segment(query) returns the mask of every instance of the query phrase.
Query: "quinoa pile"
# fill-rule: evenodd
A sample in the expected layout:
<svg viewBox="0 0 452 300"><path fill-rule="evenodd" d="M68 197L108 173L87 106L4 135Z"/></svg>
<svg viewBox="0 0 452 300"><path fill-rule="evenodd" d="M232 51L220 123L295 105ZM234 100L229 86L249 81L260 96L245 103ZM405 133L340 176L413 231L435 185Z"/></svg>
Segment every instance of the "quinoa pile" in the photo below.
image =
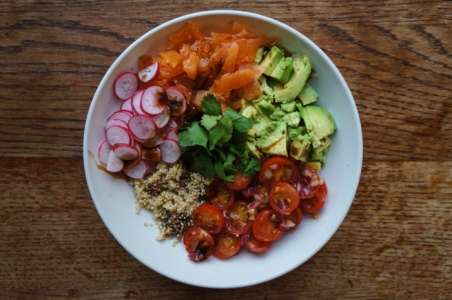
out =
<svg viewBox="0 0 452 300"><path fill-rule="evenodd" d="M159 240L163 240L169 238L176 238L180 239L186 228L192 225L191 215L193 210L205 201L206 188L211 181L197 173L190 172L184 168L181 163L171 164L159 163L151 175L143 179L131 181L130 183L134 189L135 197L137 201L138 210L143 208L149 210L153 215L155 220L159 227L160 231Z"/></svg>

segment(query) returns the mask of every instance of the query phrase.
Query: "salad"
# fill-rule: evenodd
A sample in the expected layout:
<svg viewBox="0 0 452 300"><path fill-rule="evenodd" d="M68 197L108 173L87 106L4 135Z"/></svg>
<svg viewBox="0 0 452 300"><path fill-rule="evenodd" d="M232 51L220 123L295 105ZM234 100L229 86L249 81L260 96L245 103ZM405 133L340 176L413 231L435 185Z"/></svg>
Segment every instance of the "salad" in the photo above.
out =
<svg viewBox="0 0 452 300"><path fill-rule="evenodd" d="M99 166L111 174L123 174L134 188L139 206L151 211L158 222L160 230L166 229L164 237L176 237L182 239L190 259L197 262L204 260L212 255L220 259L231 258L243 249L258 254L268 251L274 243L299 226L305 216L318 217L327 199L327 184L318 174L325 161L336 127L332 115L317 103L319 95L310 82L313 72L309 58L301 53L290 53L273 40L255 34L242 24L234 22L226 32L204 32L197 23L187 22L180 30L170 36L164 51L144 55L138 58L138 72L124 72L116 78L113 88L116 98L120 100L120 108L106 120L105 137L99 144L97 156Z"/></svg>

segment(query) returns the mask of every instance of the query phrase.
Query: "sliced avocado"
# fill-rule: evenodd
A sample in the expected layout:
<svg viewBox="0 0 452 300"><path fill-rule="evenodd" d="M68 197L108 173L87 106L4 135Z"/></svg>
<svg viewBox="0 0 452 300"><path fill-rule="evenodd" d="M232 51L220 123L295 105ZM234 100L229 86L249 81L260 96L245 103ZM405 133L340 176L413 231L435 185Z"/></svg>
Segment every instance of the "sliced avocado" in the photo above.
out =
<svg viewBox="0 0 452 300"><path fill-rule="evenodd" d="M273 90L269 85L267 81L267 77L263 75L259 78L259 80L261 87L262 92L266 95L273 96Z"/></svg>
<svg viewBox="0 0 452 300"><path fill-rule="evenodd" d="M300 121L300 114L297 112L290 112L292 113L288 113L284 114L283 119L283 121L287 123L288 126L290 126L294 127L299 125Z"/></svg>
<svg viewBox="0 0 452 300"><path fill-rule="evenodd" d="M319 98L318 94L312 86L308 83L307 83L298 97L302 101L303 105L307 105L315 102Z"/></svg>
<svg viewBox="0 0 452 300"><path fill-rule="evenodd" d="M310 161L305 164L305 165L317 171L320 171L322 166L322 164L318 161Z"/></svg>
<svg viewBox="0 0 452 300"><path fill-rule="evenodd" d="M257 110L258 108L260 112L268 116L269 116L275 112L276 110L275 106L269 101L265 99L261 100L256 103Z"/></svg>
<svg viewBox="0 0 452 300"><path fill-rule="evenodd" d="M273 71L269 74L268 75L273 78L279 81L285 82L288 80L284 81L281 79L285 76L286 72L286 71L294 69L293 68L293 59L290 57L283 57Z"/></svg>
<svg viewBox="0 0 452 300"><path fill-rule="evenodd" d="M288 130L288 137L289 141L295 140L296 139L300 136L306 133L306 128L304 127L298 126L296 127L289 127Z"/></svg>
<svg viewBox="0 0 452 300"><path fill-rule="evenodd" d="M281 109L286 112L291 112L295 111L296 106L296 102L289 102L287 103L282 103L281 105Z"/></svg>
<svg viewBox="0 0 452 300"><path fill-rule="evenodd" d="M241 111L241 113L244 117L249 118L254 118L258 113L258 112L254 106L248 105L246 107L245 105Z"/></svg>
<svg viewBox="0 0 452 300"><path fill-rule="evenodd" d="M255 62L257 64L261 63L264 58L264 57L266 53L266 49L264 48L260 48L256 51Z"/></svg>
<svg viewBox="0 0 452 300"><path fill-rule="evenodd" d="M281 110L276 110L270 117L271 119L275 121L279 121L283 119L286 113Z"/></svg>
<svg viewBox="0 0 452 300"><path fill-rule="evenodd" d="M283 76L281 77L280 81L284 83L288 82L291 77L293 73L293 58L291 57L285 58L288 59L292 62L287 66L287 67L284 72Z"/></svg>
<svg viewBox="0 0 452 300"><path fill-rule="evenodd" d="M310 105L311 106L301 107L300 114L305 124L307 131L311 135L312 139L313 147L316 148L320 146L321 140L333 134L336 128L334 120L329 112L323 108L318 106Z"/></svg>
<svg viewBox="0 0 452 300"><path fill-rule="evenodd" d="M280 138L277 142L268 147L262 149L263 152L269 154L277 155L288 156L287 149L287 139L285 135L284 137Z"/></svg>
<svg viewBox="0 0 452 300"><path fill-rule="evenodd" d="M251 130L254 130L255 135L258 136L263 136L268 134L275 130L277 124L264 117L259 117L255 122Z"/></svg>
<svg viewBox="0 0 452 300"><path fill-rule="evenodd" d="M264 70L264 74L269 75L271 74L278 64L280 60L284 57L284 55L283 51L279 48L275 46L273 46L270 51L265 57L263 61L259 64Z"/></svg>
<svg viewBox="0 0 452 300"><path fill-rule="evenodd" d="M325 161L326 155L330 147L332 142L330 138L328 136L320 141L320 145L314 148L311 154L310 160L314 161L318 161L322 163L326 162Z"/></svg>
<svg viewBox="0 0 452 300"><path fill-rule="evenodd" d="M304 56L294 56L293 66L294 70L293 74L289 81L281 87L275 87L274 95L277 102L289 102L295 99L301 92L304 87L307 80L311 72L311 65L307 56L303 55Z"/></svg>
<svg viewBox="0 0 452 300"><path fill-rule="evenodd" d="M256 142L257 147L262 149L270 146L274 144L284 137L286 140L287 134L287 124L284 122L273 122L276 126L272 128L274 130L269 131L257 138L257 144ZM270 127L266 128L270 130Z"/></svg>
<svg viewBox="0 0 452 300"><path fill-rule="evenodd" d="M300 135L290 143L289 148L289 153L291 157L297 160L303 161L307 161L307 160L309 156L310 148L311 144L309 136L305 135Z"/></svg>
<svg viewBox="0 0 452 300"><path fill-rule="evenodd" d="M253 138L252 140L248 140L246 143L246 145L249 151L257 158L263 157L262 156L262 154L256 146L256 142Z"/></svg>

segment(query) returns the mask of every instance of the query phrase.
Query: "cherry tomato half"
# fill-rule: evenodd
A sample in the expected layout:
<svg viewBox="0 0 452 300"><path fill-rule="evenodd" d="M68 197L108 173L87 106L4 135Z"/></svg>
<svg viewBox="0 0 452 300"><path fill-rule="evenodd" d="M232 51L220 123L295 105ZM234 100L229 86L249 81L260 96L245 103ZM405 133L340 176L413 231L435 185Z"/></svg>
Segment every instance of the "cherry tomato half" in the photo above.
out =
<svg viewBox="0 0 452 300"><path fill-rule="evenodd" d="M218 236L215 249L213 253L214 256L220 259L227 259L235 255L239 252L241 247L240 242L240 238L229 233L223 233Z"/></svg>
<svg viewBox="0 0 452 300"><path fill-rule="evenodd" d="M208 203L204 203L196 208L193 212L192 216L194 225L198 226L204 229L213 234L218 233L223 229L224 225L224 218L222 210L216 206Z"/></svg>
<svg viewBox="0 0 452 300"><path fill-rule="evenodd" d="M280 217L280 221L279 228L285 231L288 231L294 229L297 225L301 223L303 216L302 210L298 207L289 215L281 215Z"/></svg>
<svg viewBox="0 0 452 300"><path fill-rule="evenodd" d="M252 236L251 235L247 241L246 240L245 246L248 251L258 254L266 252L271 246L273 244L270 242L264 242L257 239Z"/></svg>
<svg viewBox="0 0 452 300"><path fill-rule="evenodd" d="M278 217L274 211L270 209L264 209L257 215L255 220L252 225L252 231L255 238L261 241L266 242L270 242L274 241L278 239L282 236L282 232L279 227Z"/></svg>
<svg viewBox="0 0 452 300"><path fill-rule="evenodd" d="M284 181L285 182L296 182L299 178L299 171L297 167L294 162L287 158L279 156L273 156L263 162L259 175L259 179L262 184L269 186L276 182Z"/></svg>
<svg viewBox="0 0 452 300"><path fill-rule="evenodd" d="M298 207L300 202L298 193L294 187L288 183L284 182L277 182L273 187L270 193L270 204L273 209L278 212L284 215L289 215Z"/></svg>
<svg viewBox="0 0 452 300"><path fill-rule="evenodd" d="M237 172L234 177L234 181L233 182L229 182L226 184L229 189L233 191L240 191L245 189L250 185L251 181L252 178L250 176L246 176L239 172Z"/></svg>
<svg viewBox="0 0 452 300"><path fill-rule="evenodd" d="M301 203L301 208L306 212L312 214L316 214L320 212L320 211L323 207L324 206L327 194L327 187L326 183L324 183L319 186L316 187L313 193L313 197L306 199L304 199Z"/></svg>
<svg viewBox="0 0 452 300"><path fill-rule="evenodd" d="M301 172L300 179L295 185L301 199L305 199L312 198L314 195L316 188L324 183L323 179L320 176L317 170L307 166L305 166Z"/></svg>
<svg viewBox="0 0 452 300"><path fill-rule="evenodd" d="M234 200L234 194L232 191L228 190L226 186L223 184L218 184L215 188L214 187L215 191L211 191L212 197L210 200L211 203L219 207L220 209L225 210L227 209L233 204Z"/></svg>
<svg viewBox="0 0 452 300"><path fill-rule="evenodd" d="M241 202L235 202L225 213L225 217L226 229L232 234L238 236L247 233L250 227L248 207L246 203L239 201Z"/></svg>
<svg viewBox="0 0 452 300"><path fill-rule="evenodd" d="M184 234L183 238L183 242L186 249L188 253L189 258L193 261L198 262L204 260L210 256L213 252L215 247L215 243L213 237L205 230L200 227L196 226L192 226L187 229Z"/></svg>

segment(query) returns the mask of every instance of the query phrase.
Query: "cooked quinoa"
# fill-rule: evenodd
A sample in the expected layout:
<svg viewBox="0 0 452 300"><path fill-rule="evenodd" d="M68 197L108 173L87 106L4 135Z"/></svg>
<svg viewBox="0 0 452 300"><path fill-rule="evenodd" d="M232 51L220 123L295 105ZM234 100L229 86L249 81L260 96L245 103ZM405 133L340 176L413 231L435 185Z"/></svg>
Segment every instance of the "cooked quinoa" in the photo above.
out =
<svg viewBox="0 0 452 300"><path fill-rule="evenodd" d="M190 172L184 168L181 163L171 164L159 163L151 175L144 179L131 181L130 183L134 189L135 197L137 201L138 209L144 208L151 212L160 230L159 240L163 240L169 238L180 238L185 229L192 224L191 215L192 211L205 200L206 187L210 182L208 179L197 173Z"/></svg>

